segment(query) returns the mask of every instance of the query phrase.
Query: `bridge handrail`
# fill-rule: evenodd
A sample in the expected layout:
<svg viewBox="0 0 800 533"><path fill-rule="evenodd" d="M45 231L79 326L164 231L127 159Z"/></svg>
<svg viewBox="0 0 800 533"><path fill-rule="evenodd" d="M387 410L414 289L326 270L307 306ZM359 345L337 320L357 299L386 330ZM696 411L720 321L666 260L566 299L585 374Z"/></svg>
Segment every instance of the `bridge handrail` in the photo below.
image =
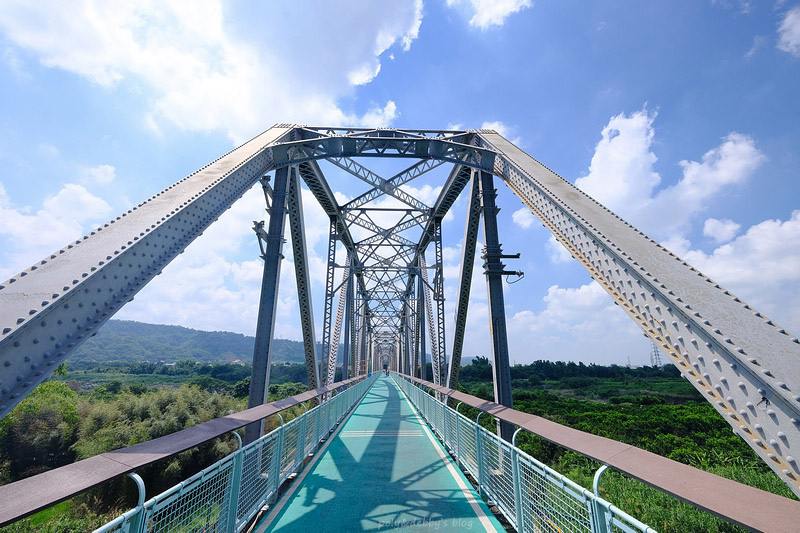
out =
<svg viewBox="0 0 800 533"><path fill-rule="evenodd" d="M695 468L630 445L568 427L531 414L525 413L411 376L397 373L397 375L450 399L471 406L496 418L513 424L533 434L560 446L597 461L700 509L749 529L761 531L794 531L800 521L800 502L745 485Z"/></svg>
<svg viewBox="0 0 800 533"><path fill-rule="evenodd" d="M132 472L137 469L168 458L208 441L302 403L348 387L364 380L367 376L359 376L290 397L219 418L149 441L101 454L0 487L0 527L18 520L77 495L114 478Z"/></svg>

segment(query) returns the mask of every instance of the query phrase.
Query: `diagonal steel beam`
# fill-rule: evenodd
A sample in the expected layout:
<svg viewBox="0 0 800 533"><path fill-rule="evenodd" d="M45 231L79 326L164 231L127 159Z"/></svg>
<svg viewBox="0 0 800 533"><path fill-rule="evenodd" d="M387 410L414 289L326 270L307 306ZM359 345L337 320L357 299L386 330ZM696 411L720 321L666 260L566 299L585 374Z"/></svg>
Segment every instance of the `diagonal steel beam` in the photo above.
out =
<svg viewBox="0 0 800 533"><path fill-rule="evenodd" d="M291 238L301 325L306 362L306 366L309 388L314 389L319 386L319 378L316 352L315 329L313 317L313 307L310 293L311 285L307 261L307 245L305 235L305 226L303 214L302 197L297 169L293 167L291 171L287 199L290 233Z"/></svg>
<svg viewBox="0 0 800 533"><path fill-rule="evenodd" d="M272 353L272 348L277 309L281 262L283 258L282 249L284 241L284 231L286 216L286 199L289 176L288 167L283 167L276 170L270 211L268 232L262 237L267 241L263 257L264 263L252 368L248 404L249 409L267 402ZM263 435L264 420L247 425L245 432L245 443L252 443ZM257 224L257 231L263 229Z"/></svg>
<svg viewBox="0 0 800 533"><path fill-rule="evenodd" d="M357 197L343 206L347 209L353 209L366 204L382 196L387 193L385 188L390 188L393 190L402 185L440 166L446 162L433 159L426 159L410 166L410 167L386 180L382 186L377 185L368 191Z"/></svg>
<svg viewBox="0 0 800 533"><path fill-rule="evenodd" d="M428 206L418 200L369 169L350 158L345 157L341 158L333 157L326 160L329 162L379 189L385 194L389 195L411 207L418 210L427 210Z"/></svg>
<svg viewBox="0 0 800 533"><path fill-rule="evenodd" d="M478 178L473 178L469 193L469 202L466 219L465 232L462 244L462 255L460 273L459 289L457 298L453 345L448 372L447 382L449 387L457 390L466 323L477 241L480 225L480 217L481 211Z"/></svg>

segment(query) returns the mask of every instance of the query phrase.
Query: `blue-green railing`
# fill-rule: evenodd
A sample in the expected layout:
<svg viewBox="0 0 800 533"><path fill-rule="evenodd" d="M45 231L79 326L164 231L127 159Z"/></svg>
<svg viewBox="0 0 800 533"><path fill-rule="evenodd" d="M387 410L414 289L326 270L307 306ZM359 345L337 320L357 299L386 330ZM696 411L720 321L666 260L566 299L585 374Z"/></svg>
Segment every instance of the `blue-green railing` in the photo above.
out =
<svg viewBox="0 0 800 533"><path fill-rule="evenodd" d="M375 380L377 374L352 386L260 438L159 495L145 502L141 496L138 506L98 529L94 533L114 532L127 533L195 531L216 532L240 532L262 508L277 497L279 489L292 473L299 469L308 455L313 452L345 416L361 399ZM143 485L137 475L132 475L143 495Z"/></svg>
<svg viewBox="0 0 800 533"><path fill-rule="evenodd" d="M476 480L481 494L491 500L518 532L583 532L600 533L623 532L654 532L654 530L619 509L590 491L578 485L482 427L402 377L393 373L396 382L458 462L460 466Z"/></svg>

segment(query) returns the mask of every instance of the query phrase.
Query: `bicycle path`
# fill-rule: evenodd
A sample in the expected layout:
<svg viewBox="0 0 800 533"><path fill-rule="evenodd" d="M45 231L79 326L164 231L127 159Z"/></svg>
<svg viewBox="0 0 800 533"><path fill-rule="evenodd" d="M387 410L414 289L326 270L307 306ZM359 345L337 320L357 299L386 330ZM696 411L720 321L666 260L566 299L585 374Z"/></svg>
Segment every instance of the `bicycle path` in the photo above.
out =
<svg viewBox="0 0 800 533"><path fill-rule="evenodd" d="M391 377L381 376L314 462L255 530L259 532L356 531L505 531L415 410Z"/></svg>

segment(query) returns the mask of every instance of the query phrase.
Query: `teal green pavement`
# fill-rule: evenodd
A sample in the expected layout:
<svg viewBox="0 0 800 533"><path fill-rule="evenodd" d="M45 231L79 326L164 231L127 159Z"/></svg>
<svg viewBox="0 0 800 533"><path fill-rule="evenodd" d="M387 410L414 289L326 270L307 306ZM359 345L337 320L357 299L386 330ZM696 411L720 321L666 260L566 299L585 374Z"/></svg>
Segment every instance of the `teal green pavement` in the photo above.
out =
<svg viewBox="0 0 800 533"><path fill-rule="evenodd" d="M381 375L314 464L278 504L256 531L275 532L352 531L505 531L408 401L391 377Z"/></svg>

